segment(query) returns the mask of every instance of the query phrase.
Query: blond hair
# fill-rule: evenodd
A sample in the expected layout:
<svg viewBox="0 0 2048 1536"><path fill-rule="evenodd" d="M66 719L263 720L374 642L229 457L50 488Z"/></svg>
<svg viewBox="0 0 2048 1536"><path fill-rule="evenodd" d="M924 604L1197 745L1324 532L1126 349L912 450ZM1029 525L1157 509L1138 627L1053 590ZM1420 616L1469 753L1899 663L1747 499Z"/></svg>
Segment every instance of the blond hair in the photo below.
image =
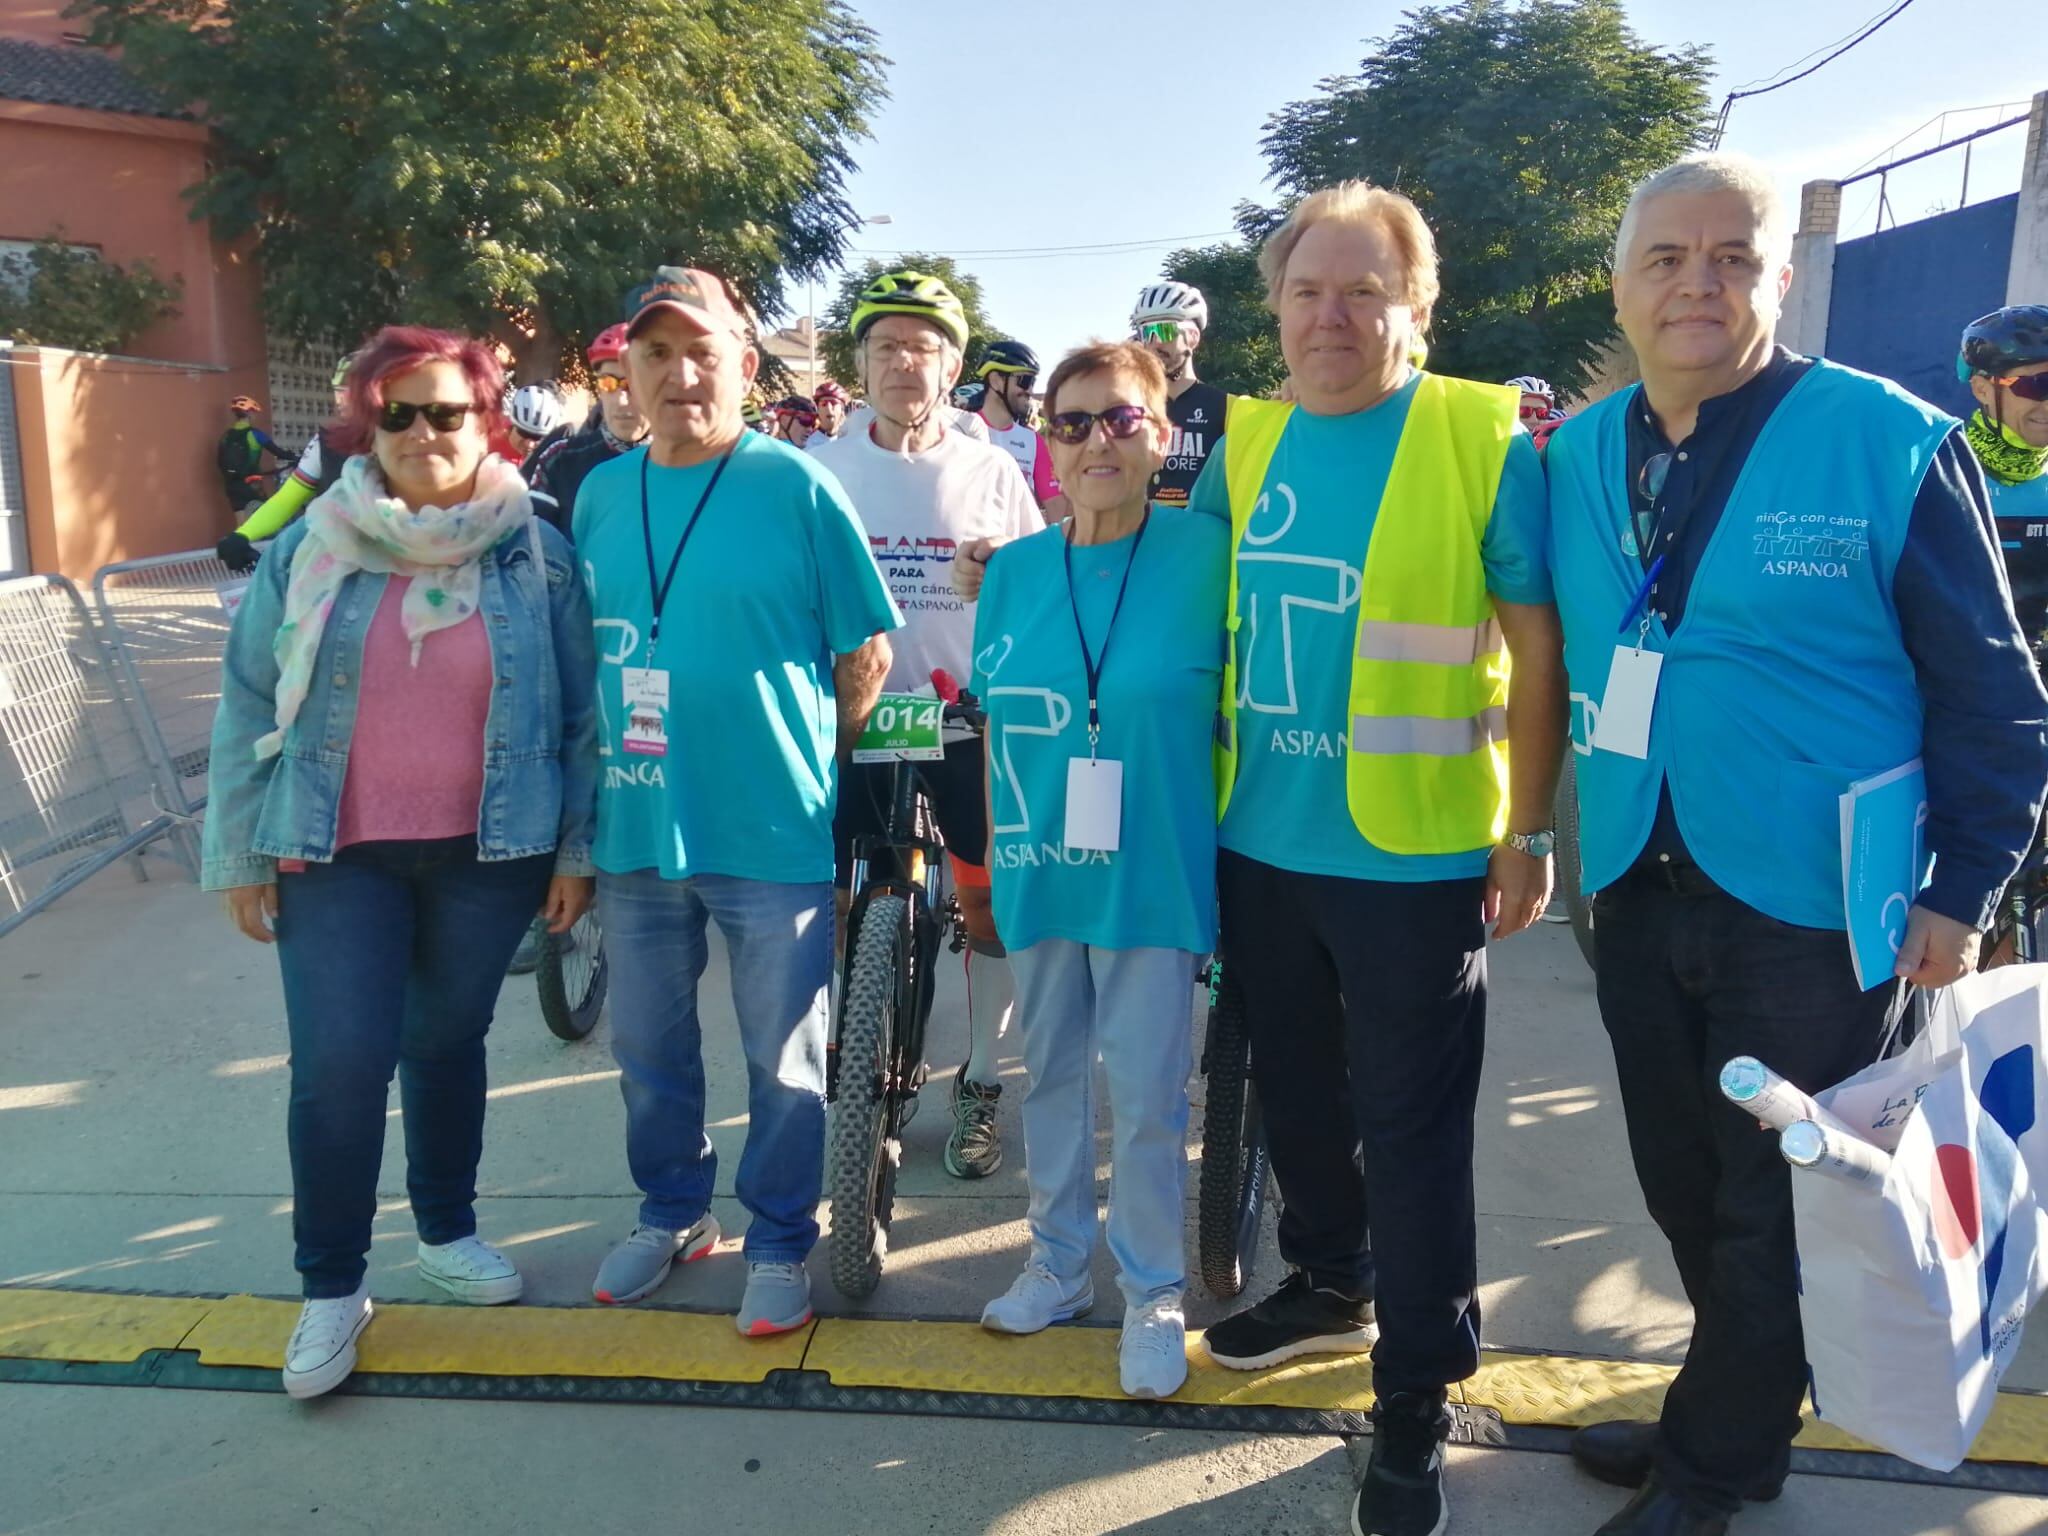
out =
<svg viewBox="0 0 2048 1536"><path fill-rule="evenodd" d="M1425 326L1440 292L1439 260L1433 235L1415 204L1406 195L1354 178L1321 189L1299 203L1259 250L1259 269L1267 284L1267 305L1277 312L1287 265L1297 245L1311 227L1325 221L1380 230L1399 252L1404 267L1403 290L1393 296L1416 312L1418 330Z"/></svg>

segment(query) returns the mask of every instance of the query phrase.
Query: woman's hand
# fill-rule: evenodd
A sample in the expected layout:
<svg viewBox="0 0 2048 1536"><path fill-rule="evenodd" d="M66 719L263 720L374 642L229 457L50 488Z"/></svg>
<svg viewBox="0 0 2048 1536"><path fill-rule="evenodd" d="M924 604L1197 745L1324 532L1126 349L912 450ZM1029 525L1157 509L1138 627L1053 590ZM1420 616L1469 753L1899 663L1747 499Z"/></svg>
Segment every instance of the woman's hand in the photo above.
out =
<svg viewBox="0 0 2048 1536"><path fill-rule="evenodd" d="M275 882L228 888L224 893L225 905L229 915L239 930L250 939L263 944L275 943L274 925L278 911L278 889Z"/></svg>
<svg viewBox="0 0 2048 1536"><path fill-rule="evenodd" d="M563 934L569 931L590 906L594 893L594 878L586 876L557 875L552 878L541 914L551 934Z"/></svg>

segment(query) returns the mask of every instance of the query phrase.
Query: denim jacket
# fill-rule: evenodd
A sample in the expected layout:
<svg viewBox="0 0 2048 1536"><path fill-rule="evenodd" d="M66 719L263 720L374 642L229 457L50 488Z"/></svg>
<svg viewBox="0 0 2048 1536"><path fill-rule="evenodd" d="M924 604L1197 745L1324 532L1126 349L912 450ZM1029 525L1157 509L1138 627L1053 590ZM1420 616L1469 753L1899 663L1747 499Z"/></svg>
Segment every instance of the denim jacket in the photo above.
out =
<svg viewBox="0 0 2048 1536"><path fill-rule="evenodd" d="M493 862L554 852L558 874L590 875L598 765L594 636L588 596L566 539L537 519L483 556L480 606L496 675L485 730L483 787L477 833L480 858ZM309 691L278 755L258 761L253 743L273 728L279 668L271 645L282 616L292 559L306 532L303 521L287 530L266 553L233 621L224 661L221 698L212 736L202 882L207 890L272 882L279 858L324 862L332 859L367 631L388 578L358 571L343 582L323 632Z"/></svg>

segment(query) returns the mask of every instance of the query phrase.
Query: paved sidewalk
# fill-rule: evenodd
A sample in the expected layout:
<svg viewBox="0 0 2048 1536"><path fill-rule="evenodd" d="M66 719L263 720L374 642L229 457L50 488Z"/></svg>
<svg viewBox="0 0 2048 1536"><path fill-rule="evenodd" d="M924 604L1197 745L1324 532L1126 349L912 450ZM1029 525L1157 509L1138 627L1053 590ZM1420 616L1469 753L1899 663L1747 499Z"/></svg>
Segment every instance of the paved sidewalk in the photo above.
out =
<svg viewBox="0 0 2048 1536"><path fill-rule="evenodd" d="M305 1409L274 1396L113 1388L0 1386L0 1532L482 1528L521 1533L670 1519L697 1529L788 1532L1336 1532L1344 1524L1351 1466L1336 1439L919 1418L582 1405L340 1399ZM274 958L231 932L213 899L164 874L143 886L112 870L0 944L0 1284L294 1295L284 1146L285 1050ZM1589 976L1563 928L1547 927L1496 950L1489 1066L1481 1101L1479 1200L1487 1341L1508 1348L1672 1361L1682 1352L1689 1314L1634 1185ZM493 1035L481 1227L522 1263L531 1302L583 1304L597 1259L632 1223L635 1199L624 1169L621 1102L604 1032L569 1046L545 1032L527 980L508 982ZM1005 1063L1007 1166L985 1185L956 1184L939 1170L947 1083L964 1047L958 975L946 968L933 1025L933 1086L909 1138L890 1270L867 1312L969 1318L1013 1276L1024 1249L1018 1062ZM1828 1478L1799 1478L1783 1504L1744 1516L1740 1534L2048 1531L2048 1501ZM1454 1455L1455 1529L1588 1535L1620 1501L1550 1454L1473 1450ZM705 980L712 1134L721 1156L718 1215L735 1234L745 1221L729 1190L746 1121L721 955ZM395 1101L370 1282L383 1298L430 1300L414 1274ZM689 1267L658 1293L663 1305L728 1309L737 1304L742 1270L734 1254ZM2007 1385L2048 1391L2048 1334L2035 1331ZM831 1291L821 1256L812 1266L821 1313L854 1311ZM1227 1310L1196 1287L1189 1302L1196 1326ZM1095 1275L1106 1319L1118 1305L1106 1256ZM1254 1289L1278 1278L1269 1232Z"/></svg>

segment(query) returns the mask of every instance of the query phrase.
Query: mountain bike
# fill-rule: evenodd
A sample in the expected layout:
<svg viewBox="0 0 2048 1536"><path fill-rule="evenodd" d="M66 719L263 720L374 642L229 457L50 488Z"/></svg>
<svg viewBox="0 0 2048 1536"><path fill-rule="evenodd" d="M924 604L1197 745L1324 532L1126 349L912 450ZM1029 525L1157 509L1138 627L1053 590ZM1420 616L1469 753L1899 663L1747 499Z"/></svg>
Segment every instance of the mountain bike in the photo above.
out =
<svg viewBox="0 0 2048 1536"><path fill-rule="evenodd" d="M598 909L594 901L566 934L542 934L534 973L541 1011L549 1030L564 1041L579 1041L587 1037L598 1022L608 990L608 967Z"/></svg>
<svg viewBox="0 0 2048 1536"><path fill-rule="evenodd" d="M1200 1066L1206 1085L1198 1182L1198 1254L1201 1277L1213 1296L1225 1299L1238 1295L1249 1282L1259 1239L1261 1215L1272 1188L1270 1161L1263 1134L1263 1110L1250 1071L1250 1045L1241 990L1219 954L1212 958L1203 976L1208 989L1208 1013Z"/></svg>
<svg viewBox="0 0 2048 1536"><path fill-rule="evenodd" d="M951 932L956 950L965 941L957 905L946 888L943 851L914 760L894 758L882 834L855 839L839 1015L826 1057L826 1095L830 1110L825 1161L831 1208L829 1268L835 1286L848 1298L866 1297L877 1287L885 1265L904 1130L913 1120L928 1073L924 1040L933 998L935 966L941 943ZM953 701L923 700L937 718L930 722L986 730L986 714L971 694L956 691Z"/></svg>

